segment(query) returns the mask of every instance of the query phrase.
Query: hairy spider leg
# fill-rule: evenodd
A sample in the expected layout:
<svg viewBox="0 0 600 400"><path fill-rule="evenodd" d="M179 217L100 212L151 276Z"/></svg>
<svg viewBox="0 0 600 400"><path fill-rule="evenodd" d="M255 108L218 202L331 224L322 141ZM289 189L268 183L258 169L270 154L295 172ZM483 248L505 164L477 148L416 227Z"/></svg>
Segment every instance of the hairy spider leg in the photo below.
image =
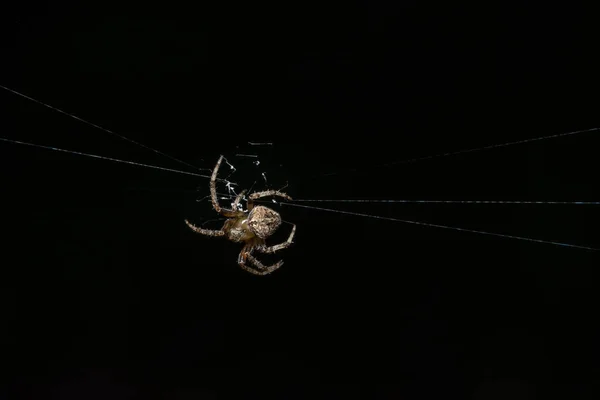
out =
<svg viewBox="0 0 600 400"><path fill-rule="evenodd" d="M241 200L246 192L246 190L242 190L238 195L234 201L232 205L233 210L238 211L239 209L239 204Z"/></svg>
<svg viewBox="0 0 600 400"><path fill-rule="evenodd" d="M222 230L211 230L198 227L194 225L186 219L185 222L187 225L189 227L194 231L201 234L209 236L220 237L224 236L225 232L221 229Z"/></svg>
<svg viewBox="0 0 600 400"><path fill-rule="evenodd" d="M243 248L239 255L238 259L238 263L241 268L250 273L263 276L269 274L279 268L284 264L282 260L270 266L266 266L256 259L252 254L255 248L253 244L246 244ZM259 270L251 269L246 263L248 261Z"/></svg>
<svg viewBox="0 0 600 400"><path fill-rule="evenodd" d="M260 198L271 196L276 196L284 198L290 201L292 201L291 197L285 193L275 190L267 190L265 191L257 192L250 194L248 201L248 211L252 210L254 206L254 202L253 201Z"/></svg>
<svg viewBox="0 0 600 400"><path fill-rule="evenodd" d="M221 155L213 171L210 182L210 189L212 205L216 212L227 217L235 217L239 215L239 211L223 208L219 205L216 189L216 181L219 169L221 164L224 157ZM239 202L239 201L236 197L236 201Z"/></svg>
<svg viewBox="0 0 600 400"><path fill-rule="evenodd" d="M287 248L293 244L293 239L295 235L296 230L296 226L297 225L293 224L292 230L288 238L285 242L275 245L271 246L261 245L262 246L257 246L257 250L263 253L274 253L277 251Z"/></svg>

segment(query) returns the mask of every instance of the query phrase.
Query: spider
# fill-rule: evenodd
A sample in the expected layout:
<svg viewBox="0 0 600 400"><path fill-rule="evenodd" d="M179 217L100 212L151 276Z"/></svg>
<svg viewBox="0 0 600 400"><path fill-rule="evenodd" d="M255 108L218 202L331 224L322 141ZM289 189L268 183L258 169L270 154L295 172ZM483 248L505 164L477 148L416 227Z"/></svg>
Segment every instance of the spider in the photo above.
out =
<svg viewBox="0 0 600 400"><path fill-rule="evenodd" d="M230 210L219 206L216 190L216 181L219 169L224 157L222 155L217 162L212 174L210 182L210 191L212 204L215 211L224 216L229 218L220 230L213 230L205 229L195 226L186 219L185 222L193 231L204 235L216 237L225 237L234 242L241 242L245 243L238 257L238 263L244 270L257 275L267 275L283 265L282 260L270 266L265 266L252 255L255 250L264 253L274 253L279 250L285 249L291 245L296 231L296 225L294 224L287 241L273 246L267 246L264 241L274 233L282 223L279 213L267 207L253 204L255 199L271 196L278 196L292 201L290 196L285 193L274 190L269 190L253 193L248 196L247 211L240 210L238 206L246 191L242 191L235 199ZM251 264L255 269L247 265L247 260Z"/></svg>

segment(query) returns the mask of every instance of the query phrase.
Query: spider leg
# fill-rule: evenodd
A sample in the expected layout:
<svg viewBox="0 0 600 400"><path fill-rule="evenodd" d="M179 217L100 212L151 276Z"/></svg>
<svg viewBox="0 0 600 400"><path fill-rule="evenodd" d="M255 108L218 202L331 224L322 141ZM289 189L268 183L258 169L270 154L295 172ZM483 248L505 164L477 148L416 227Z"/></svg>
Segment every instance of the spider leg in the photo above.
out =
<svg viewBox="0 0 600 400"><path fill-rule="evenodd" d="M271 273L282 266L284 262L281 260L274 264L270 266L266 266L254 257L252 255L248 255L248 260L254 265L261 270L259 271L254 271L255 274L260 275L266 275Z"/></svg>
<svg viewBox="0 0 600 400"><path fill-rule="evenodd" d="M239 255L238 259L238 263L244 270L253 274L263 276L269 274L283 265L283 261L280 261L275 264L271 266L266 266L256 259L252 254L255 248L254 246L250 245L245 245ZM251 269L246 263L248 261L259 270Z"/></svg>
<svg viewBox="0 0 600 400"><path fill-rule="evenodd" d="M285 242L275 245L271 246L266 246L264 245L257 247L257 250L263 253L274 253L277 251L284 249L288 247L293 243L293 239L295 235L296 227L295 223L294 225L293 223L293 227L291 232L288 238Z"/></svg>
<svg viewBox="0 0 600 400"><path fill-rule="evenodd" d="M242 198L246 192L246 190L244 190L240 192L234 201L232 205L232 209L235 211L239 210L238 209L239 204Z"/></svg>
<svg viewBox="0 0 600 400"><path fill-rule="evenodd" d="M254 248L248 244L246 244L242 249L239 254L238 259L238 265L244 270L253 274L259 275L258 271L256 271L248 266L246 263L247 263L248 256L251 256L252 251L253 253Z"/></svg>
<svg viewBox="0 0 600 400"><path fill-rule="evenodd" d="M284 198L292 202L292 198L288 195L286 193L280 192L276 190L268 190L266 191L256 192L251 194L249 197L248 202L248 210L250 210L254 207L253 201L260 198L265 197L272 196L276 196Z"/></svg>
<svg viewBox="0 0 600 400"><path fill-rule="evenodd" d="M210 182L210 187L211 199L213 207L217 212L227 217L234 217L238 215L236 210L231 210L221 207L218 201L218 198L216 190L216 181L219 169L221 164L224 157L221 155L213 171ZM236 198L236 204L240 201Z"/></svg>
<svg viewBox="0 0 600 400"><path fill-rule="evenodd" d="M209 236L220 237L225 235L225 232L222 230L213 230L205 229L198 227L197 227L191 223L187 220L185 220L185 223L195 232L205 235Z"/></svg>

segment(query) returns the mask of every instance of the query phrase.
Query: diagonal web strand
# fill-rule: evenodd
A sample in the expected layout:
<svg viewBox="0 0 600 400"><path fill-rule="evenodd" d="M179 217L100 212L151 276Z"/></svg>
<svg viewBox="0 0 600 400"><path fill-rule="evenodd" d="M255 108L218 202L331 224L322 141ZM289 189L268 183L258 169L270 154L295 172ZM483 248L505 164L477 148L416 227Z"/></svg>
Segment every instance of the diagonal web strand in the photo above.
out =
<svg viewBox="0 0 600 400"><path fill-rule="evenodd" d="M139 163L131 161L123 160L97 155L75 151L58 148L55 147L42 145L26 142L8 139L0 137L0 140L11 143L46 149L61 152L79 155L93 158L100 159L122 163L171 172L211 179L211 176L205 175L184 171L168 168L152 165ZM231 184L235 184L234 182L230 182L219 178L216 180L227 182Z"/></svg>
<svg viewBox="0 0 600 400"><path fill-rule="evenodd" d="M421 157L396 161L389 163L374 165L367 168L381 168L395 165L412 163L427 160L461 154L471 153L473 152L498 148L544 140L569 136L577 134L595 131L599 131L600 128L590 128L588 129L580 130L557 134L521 140L483 146L475 148L464 149L456 151L442 153ZM353 168L347 170L327 173L319 176L313 177L316 178L334 176L356 172L364 168Z"/></svg>
<svg viewBox="0 0 600 400"><path fill-rule="evenodd" d="M573 248L597 251L600 250L600 248L595 248L565 243L544 240L532 238L511 235L463 228L437 224L387 217L341 210L318 207L309 206L290 203L280 203L283 205L287 205L297 207L344 214L391 221L397 222L401 222L415 225L453 230L463 232L475 233L485 235L512 239L516 239L531 242L541 243Z"/></svg>
<svg viewBox="0 0 600 400"><path fill-rule="evenodd" d="M196 170L200 170L202 169L193 165L155 149L143 144L126 137L108 129L93 123L48 104L19 92L4 86L0 85L0 87L12 93L22 97L36 103L58 112L93 127L103 131L135 144L141 147L171 159L175 161L193 168Z"/></svg>
<svg viewBox="0 0 600 400"><path fill-rule="evenodd" d="M340 203L409 203L442 204L524 204L547 205L600 205L600 201L515 201L493 200L426 200L378 199L294 199L294 202L317 202Z"/></svg>

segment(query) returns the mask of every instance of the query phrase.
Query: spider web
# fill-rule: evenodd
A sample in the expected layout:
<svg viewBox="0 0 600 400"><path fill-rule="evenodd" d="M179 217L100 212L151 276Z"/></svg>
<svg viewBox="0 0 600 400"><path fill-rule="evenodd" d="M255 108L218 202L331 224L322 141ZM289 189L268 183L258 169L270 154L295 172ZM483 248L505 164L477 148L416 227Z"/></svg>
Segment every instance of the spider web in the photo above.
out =
<svg viewBox="0 0 600 400"><path fill-rule="evenodd" d="M461 149L378 164L369 163L360 167L327 172L309 177L313 181L330 181L333 193L342 192L339 188L339 180L347 189L353 185L346 178L354 179L357 174L367 174L380 185L374 190L370 187L369 192L359 191L365 198L294 198L293 202L278 203L275 199L270 200L274 205L285 206L287 215L292 210L301 209L319 213L328 213L400 223L431 229L442 229L461 234L474 234L482 236L517 240L526 242L566 247L583 250L599 250L595 244L578 244L560 240L560 226L568 226L568 219L578 215L583 218L582 209L576 210L567 217L556 212L556 207L586 207L599 206L600 202L593 200L567 200L575 191L568 192L568 196L553 200L526 199L522 200L509 199L496 194L496 198L444 199L442 192L428 199L418 198L386 198L386 178L400 167L413 164L439 162L448 164L448 159L462 157L462 163L470 164L469 157L474 158L478 166L485 162L479 153L502 150L509 147L514 151L508 156L514 160L514 154L532 151L526 147L543 141L569 139L576 135L597 132L598 128L588 129ZM226 162L229 173L223 177L225 190L219 193L222 200L231 201L241 190L229 180L246 182L246 189L250 188L250 192L271 189L281 190L288 188L293 192L283 167L280 161L274 161L277 156L290 150L271 142L249 142L238 146ZM515 211L507 211L507 207L520 207L526 212L516 211L525 223L549 213L556 219L559 231L535 238L535 230L523 224L519 227L526 234L516 234L507 229L502 220ZM464 220L482 219L474 216L474 212L488 216L487 225L494 224L504 228L500 231L490 231L487 227L465 225ZM295 177L306 188L306 177ZM373 192L383 194L383 198L372 198ZM459 214L449 207L463 207ZM437 214L438 221L432 220L430 214ZM510 169L504 168L502 174L510 174ZM478 190L485 193L484 186L479 185ZM496 180L494 185L506 190ZM447 217L461 214L461 219ZM404 211L398 210L398 205L404 205ZM467 205L478 208L463 209ZM489 218L489 214L496 214L496 218ZM423 208L426 204L428 211L424 213ZM373 213L377 206L379 213ZM562 148L561 143L554 148ZM206 195L200 200L208 200ZM497 207L493 211L488 207ZM269 176L278 177L270 180ZM539 210L532 209L535 205ZM468 192L467 187L462 190Z"/></svg>
<svg viewBox="0 0 600 400"><path fill-rule="evenodd" d="M372 210L376 204L444 205L521 205L556 206L560 205L595 206L600 202L592 200L542 200L454 199L432 198L408 199L386 198L386 174L401 166L444 161L453 158L479 155L487 152L536 144L568 139L577 135L596 133L598 128L581 130L554 134L441 152L432 154L379 163L358 162L359 166L324 172L307 178L314 180L328 180L333 193L345 193L340 188L339 181L345 187L351 187L352 178L365 173L379 185L369 190L369 194L381 193L384 198L336 198L332 197L310 198L310 192L304 192L305 196L298 198L290 185L289 177L293 175L295 183L300 182L304 188L308 187L306 174L291 174L281 160L290 156L290 148L271 141L254 140L239 143L227 151L218 179L218 191L221 200L230 201L245 189L248 193L271 189L290 191L295 200L285 206L321 212L336 213L341 215L399 222L431 228L439 228L463 233L467 232L484 235L591 250L597 250L596 246L579 245L551 239L529 237L454 225L454 221L439 223L433 221L398 218L397 211L393 210L389 215L377 214L355 209L343 209L339 207L317 207L309 203L318 203L368 205ZM132 165L205 178L209 178L210 164L200 169L187 162L122 135L7 87L0 86L4 90L136 145L142 148L198 171L192 172L61 148L5 138L0 138L3 141ZM209 201L207 183L204 179L198 189L197 202ZM275 199L259 201L269 201L271 206L280 208L281 204ZM216 219L205 217L203 224L212 223ZM418 215L413 207L412 214ZM299 170L305 172L301 165Z"/></svg>

